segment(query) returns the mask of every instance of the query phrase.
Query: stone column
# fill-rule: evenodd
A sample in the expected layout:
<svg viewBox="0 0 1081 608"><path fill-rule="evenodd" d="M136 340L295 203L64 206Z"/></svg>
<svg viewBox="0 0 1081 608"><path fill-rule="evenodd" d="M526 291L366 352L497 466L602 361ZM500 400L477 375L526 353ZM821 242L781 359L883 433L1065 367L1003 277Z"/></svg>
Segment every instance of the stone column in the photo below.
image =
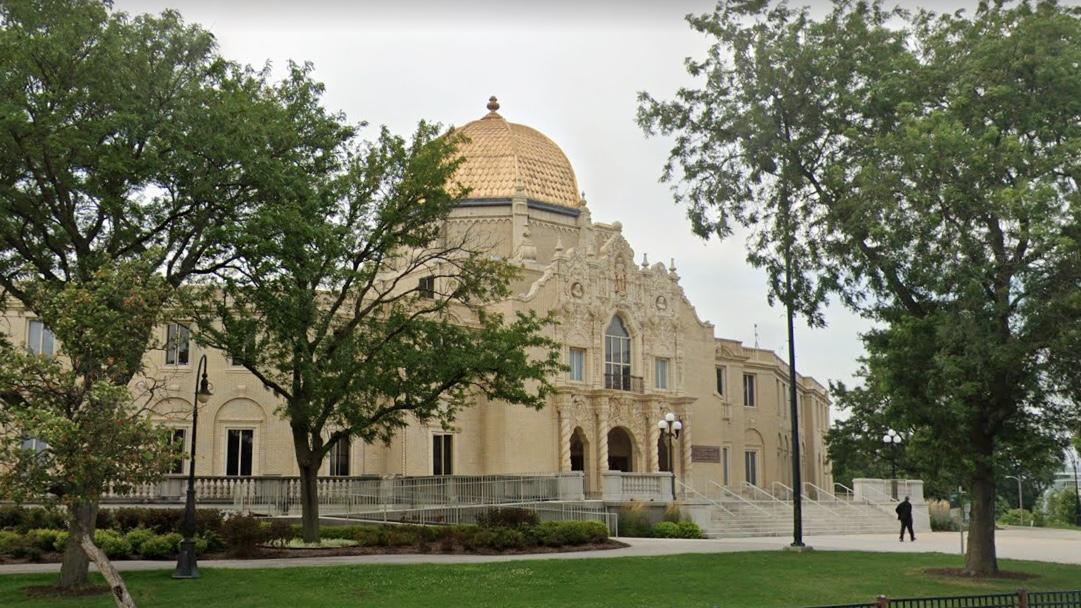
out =
<svg viewBox="0 0 1081 608"><path fill-rule="evenodd" d="M648 472L660 472L657 445L661 434L658 427L659 418L656 414L660 402L650 402L647 407L644 415L645 419L646 437L646 446Z"/></svg>
<svg viewBox="0 0 1081 608"><path fill-rule="evenodd" d="M571 455L570 451L571 427L570 399L564 395L557 397L559 424L559 470L562 472L567 472L571 470Z"/></svg>
<svg viewBox="0 0 1081 608"><path fill-rule="evenodd" d="M597 459L596 466L598 474L598 480L604 472L608 470L608 442L607 438L608 430L608 417L609 411L608 397L596 397L596 415L597 419L596 430Z"/></svg>
<svg viewBox="0 0 1081 608"><path fill-rule="evenodd" d="M686 413L684 413L682 419L684 425L682 430L678 448L681 453L681 467L679 473L683 482L688 485L692 485L692 461L691 457L692 435L692 430L693 426Z"/></svg>

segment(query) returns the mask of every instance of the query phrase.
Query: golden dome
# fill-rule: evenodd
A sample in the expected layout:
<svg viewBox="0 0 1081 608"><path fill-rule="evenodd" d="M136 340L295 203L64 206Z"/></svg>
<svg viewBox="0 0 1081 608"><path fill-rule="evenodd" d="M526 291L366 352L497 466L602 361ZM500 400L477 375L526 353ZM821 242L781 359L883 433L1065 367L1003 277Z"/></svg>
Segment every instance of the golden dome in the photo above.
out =
<svg viewBox="0 0 1081 608"><path fill-rule="evenodd" d="M560 147L540 132L527 126L507 122L497 111L500 105L493 96L488 103L488 114L459 128L458 132L466 137L459 147L459 152L464 158L454 177L454 181L471 190L465 200L508 199L516 195L520 184L526 199L571 208L579 207L578 187L573 169Z"/></svg>

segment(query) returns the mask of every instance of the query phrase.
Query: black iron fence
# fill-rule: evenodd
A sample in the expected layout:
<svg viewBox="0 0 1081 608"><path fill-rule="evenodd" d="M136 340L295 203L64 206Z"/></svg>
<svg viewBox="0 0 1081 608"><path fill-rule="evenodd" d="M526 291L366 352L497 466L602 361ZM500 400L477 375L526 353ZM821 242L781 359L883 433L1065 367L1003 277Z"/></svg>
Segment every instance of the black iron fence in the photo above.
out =
<svg viewBox="0 0 1081 608"><path fill-rule="evenodd" d="M873 602L823 606L815 608L1081 608L1081 590L1031 592L1023 589L1013 593L1006 593L966 596L909 598L892 599L881 595Z"/></svg>

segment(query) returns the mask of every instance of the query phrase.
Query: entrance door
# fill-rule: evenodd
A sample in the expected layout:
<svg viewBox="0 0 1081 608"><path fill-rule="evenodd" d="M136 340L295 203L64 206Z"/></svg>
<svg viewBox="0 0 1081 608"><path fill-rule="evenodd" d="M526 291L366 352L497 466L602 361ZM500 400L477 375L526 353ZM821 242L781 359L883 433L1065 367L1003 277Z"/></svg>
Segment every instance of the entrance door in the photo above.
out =
<svg viewBox="0 0 1081 608"><path fill-rule="evenodd" d="M633 472L633 443L627 431L621 427L617 427L608 432L608 469L614 471L629 472Z"/></svg>

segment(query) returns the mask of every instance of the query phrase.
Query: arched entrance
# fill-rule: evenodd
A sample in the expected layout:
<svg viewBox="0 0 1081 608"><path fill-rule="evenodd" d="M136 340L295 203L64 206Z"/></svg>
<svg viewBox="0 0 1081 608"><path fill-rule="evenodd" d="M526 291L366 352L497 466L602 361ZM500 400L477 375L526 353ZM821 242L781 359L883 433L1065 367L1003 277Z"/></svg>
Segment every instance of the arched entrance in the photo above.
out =
<svg viewBox="0 0 1081 608"><path fill-rule="evenodd" d="M586 471L586 456L588 453L588 441L581 427L576 427L570 438L570 464L571 471Z"/></svg>
<svg viewBox="0 0 1081 608"><path fill-rule="evenodd" d="M634 469L633 446L633 442L630 435L627 430L621 427L612 428L608 433L608 469L613 471L632 472Z"/></svg>

